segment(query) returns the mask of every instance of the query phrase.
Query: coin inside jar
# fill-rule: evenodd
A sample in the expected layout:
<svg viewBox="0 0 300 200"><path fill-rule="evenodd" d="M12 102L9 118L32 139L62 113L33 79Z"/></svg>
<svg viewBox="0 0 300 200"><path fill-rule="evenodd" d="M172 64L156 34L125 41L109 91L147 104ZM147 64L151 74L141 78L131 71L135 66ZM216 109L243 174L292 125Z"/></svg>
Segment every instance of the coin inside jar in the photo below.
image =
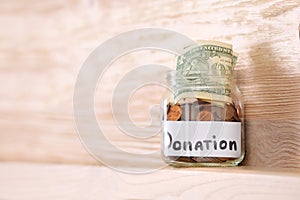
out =
<svg viewBox="0 0 300 200"><path fill-rule="evenodd" d="M198 113L197 118L198 121L213 121L214 119L214 118L211 112L207 111L202 111Z"/></svg>
<svg viewBox="0 0 300 200"><path fill-rule="evenodd" d="M232 104L226 104L226 115L225 120L228 121L239 121L239 117L237 116L237 112Z"/></svg>
<svg viewBox="0 0 300 200"><path fill-rule="evenodd" d="M225 120L227 121L232 119L234 115L234 111L232 107L230 107L232 106L227 104L226 107L226 113Z"/></svg>
<svg viewBox="0 0 300 200"><path fill-rule="evenodd" d="M213 106L212 109L211 108L215 121L224 121L225 119L225 109L222 107L217 106Z"/></svg>
<svg viewBox="0 0 300 200"><path fill-rule="evenodd" d="M181 110L179 105L175 104L176 105L171 105L167 114L167 119L171 121L176 121L180 119L181 114Z"/></svg>

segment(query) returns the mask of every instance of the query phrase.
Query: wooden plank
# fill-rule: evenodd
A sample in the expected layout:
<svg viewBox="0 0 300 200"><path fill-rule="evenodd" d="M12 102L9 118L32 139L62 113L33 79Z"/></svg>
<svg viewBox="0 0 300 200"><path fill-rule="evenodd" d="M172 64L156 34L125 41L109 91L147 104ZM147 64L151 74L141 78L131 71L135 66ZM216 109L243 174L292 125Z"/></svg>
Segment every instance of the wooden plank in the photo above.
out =
<svg viewBox="0 0 300 200"><path fill-rule="evenodd" d="M218 199L260 199L269 200L279 199L298 200L300 195L300 171L266 171L262 169L245 167L231 168L216 168L180 169L167 168L152 173L136 175L120 173L104 167L88 166L39 164L11 163L0 163L0 199L28 199L32 200L37 199L157 199L161 200L176 199L207 199L211 200Z"/></svg>
<svg viewBox="0 0 300 200"><path fill-rule="evenodd" d="M161 27L170 29L186 35L194 39L206 39L219 40L232 43L236 51L240 52L237 69L240 87L244 95L247 121L247 146L248 156L245 164L252 166L259 166L289 168L300 168L300 139L299 134L300 108L299 104L300 94L300 77L299 62L300 56L299 33L300 4L298 0L273 0L245 1L241 0L209 1L138 1L134 0L124 1L94 1L82 0L52 1L48 0L42 1L33 0L21 1L2 0L0 4L0 23L4 28L0 32L0 97L0 160L91 164L96 164L81 144L74 126L72 104L72 98L76 77L82 64L92 50L106 40L116 35L136 28L153 27ZM105 130L108 137L122 148L136 152L148 151L140 146L148 144L150 151L159 149L159 135L146 142L133 139L129 139L115 127L111 110L111 98L117 82L129 71L143 64L154 63L172 66L174 56L158 51L135 52L121 58L111 66L99 83L95 96L95 111ZM146 124L150 121L149 108L159 103L163 88L149 86L138 90L133 96L130 102L130 116L138 124ZM154 110L153 118L157 120L159 115L158 111ZM117 113L123 115L127 113Z"/></svg>

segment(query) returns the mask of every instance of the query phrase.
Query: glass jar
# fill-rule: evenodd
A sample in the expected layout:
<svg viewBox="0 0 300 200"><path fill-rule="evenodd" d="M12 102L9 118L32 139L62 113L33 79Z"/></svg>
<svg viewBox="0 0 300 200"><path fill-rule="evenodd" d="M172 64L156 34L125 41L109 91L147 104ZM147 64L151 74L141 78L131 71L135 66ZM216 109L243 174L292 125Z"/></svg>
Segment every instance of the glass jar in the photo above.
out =
<svg viewBox="0 0 300 200"><path fill-rule="evenodd" d="M236 77L232 70L225 70L220 67L205 69L199 65L196 70L187 70L183 68L169 72L167 76L167 82L169 85L169 90L163 99L162 103L163 113L162 146L162 157L168 164L179 167L214 166L237 166L244 158L245 153L244 116L244 110L242 96L236 84Z"/></svg>

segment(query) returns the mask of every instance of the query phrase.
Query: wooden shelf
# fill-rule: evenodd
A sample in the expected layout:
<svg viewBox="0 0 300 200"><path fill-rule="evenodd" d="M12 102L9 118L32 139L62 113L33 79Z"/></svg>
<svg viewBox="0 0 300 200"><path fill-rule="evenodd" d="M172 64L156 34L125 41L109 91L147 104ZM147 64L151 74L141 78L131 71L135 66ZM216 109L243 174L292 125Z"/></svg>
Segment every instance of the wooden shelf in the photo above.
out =
<svg viewBox="0 0 300 200"><path fill-rule="evenodd" d="M0 164L0 199L105 199L172 199L245 199L273 199L299 199L300 195L300 170L272 170L244 167L218 168L174 168L168 167L149 174L136 175L117 172L106 167L100 166L63 165L53 164L14 163L4 162Z"/></svg>

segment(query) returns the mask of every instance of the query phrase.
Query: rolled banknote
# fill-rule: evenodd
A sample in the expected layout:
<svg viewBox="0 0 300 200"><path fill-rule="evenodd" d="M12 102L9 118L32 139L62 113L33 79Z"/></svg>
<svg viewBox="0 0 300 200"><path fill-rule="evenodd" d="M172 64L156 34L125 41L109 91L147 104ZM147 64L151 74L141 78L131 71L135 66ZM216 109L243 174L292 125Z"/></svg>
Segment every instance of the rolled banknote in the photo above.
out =
<svg viewBox="0 0 300 200"><path fill-rule="evenodd" d="M192 95L198 98L207 99L211 99L230 102L231 100L231 84L234 78L233 75L233 71L236 64L238 54L232 50L232 45L216 41L199 41L197 45L189 46L183 49L182 53L177 57L176 70L178 72L183 76L186 85L195 85L187 90L178 92L175 98L176 99L184 98L186 96L190 96Z"/></svg>

